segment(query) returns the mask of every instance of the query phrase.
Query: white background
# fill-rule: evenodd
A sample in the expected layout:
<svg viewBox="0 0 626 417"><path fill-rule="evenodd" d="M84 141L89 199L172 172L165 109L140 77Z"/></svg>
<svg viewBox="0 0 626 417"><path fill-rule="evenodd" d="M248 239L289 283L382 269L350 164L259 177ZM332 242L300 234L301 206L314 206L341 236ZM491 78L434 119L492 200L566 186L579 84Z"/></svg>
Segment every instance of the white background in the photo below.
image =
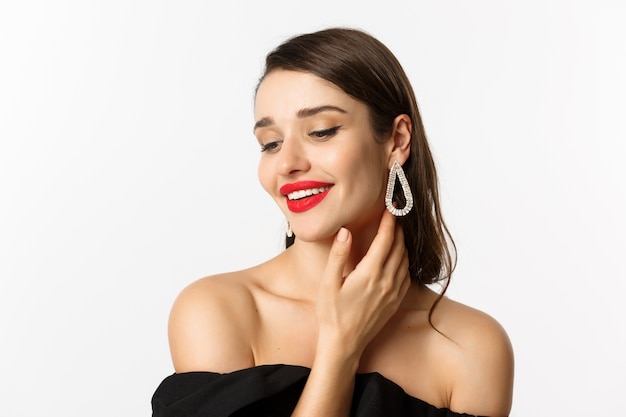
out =
<svg viewBox="0 0 626 417"><path fill-rule="evenodd" d="M149 416L152 391L172 371L166 337L166 322L172 300L185 285L205 275L247 267L275 255L280 249L285 220L255 179L259 149L252 135L252 95L266 52L291 35L337 25L357 27L374 34L394 51L412 79L441 175L445 214L459 249L459 264L448 296L494 315L508 331L516 351L516 378L513 416L580 416L624 413L626 285L622 257L625 246L626 66L626 14L620 1L325 1L236 1L215 5L207 1L2 1L0 18L0 416Z"/></svg>

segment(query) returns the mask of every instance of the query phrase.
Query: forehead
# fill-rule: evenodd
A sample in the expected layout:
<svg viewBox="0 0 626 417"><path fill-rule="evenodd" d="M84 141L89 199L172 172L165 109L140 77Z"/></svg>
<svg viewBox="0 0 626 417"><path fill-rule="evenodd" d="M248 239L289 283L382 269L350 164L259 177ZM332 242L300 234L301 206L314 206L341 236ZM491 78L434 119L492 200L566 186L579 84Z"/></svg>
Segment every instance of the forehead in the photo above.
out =
<svg viewBox="0 0 626 417"><path fill-rule="evenodd" d="M300 109L326 105L332 105L340 107L350 112L355 110L361 104L344 92L336 85L310 73L282 70L275 70L265 76L258 89L255 100L255 118L270 117L286 117L295 115Z"/></svg>

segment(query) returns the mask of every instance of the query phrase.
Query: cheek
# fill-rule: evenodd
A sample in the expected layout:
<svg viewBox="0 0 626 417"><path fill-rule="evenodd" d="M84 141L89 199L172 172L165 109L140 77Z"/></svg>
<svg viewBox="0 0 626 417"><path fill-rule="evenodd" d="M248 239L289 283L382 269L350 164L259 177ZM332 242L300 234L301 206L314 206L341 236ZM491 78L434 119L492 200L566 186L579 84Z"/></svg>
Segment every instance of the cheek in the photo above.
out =
<svg viewBox="0 0 626 417"><path fill-rule="evenodd" d="M386 166L386 161L383 160L383 156L378 152L371 152L367 161L369 161L362 164L362 168L364 171L362 174L364 181L367 177L367 182L368 192L374 195L385 195L388 173Z"/></svg>
<svg viewBox="0 0 626 417"><path fill-rule="evenodd" d="M261 185L266 192L270 193L274 188L272 183L273 179L272 175L270 175L269 165L262 160L259 163L257 171L258 178Z"/></svg>
<svg viewBox="0 0 626 417"><path fill-rule="evenodd" d="M377 149L368 149L349 153L348 152L349 158L346 158L339 164L343 166L346 173L348 175L356 176L369 186L376 187L385 176L386 179L386 163L383 159L380 152L377 152Z"/></svg>

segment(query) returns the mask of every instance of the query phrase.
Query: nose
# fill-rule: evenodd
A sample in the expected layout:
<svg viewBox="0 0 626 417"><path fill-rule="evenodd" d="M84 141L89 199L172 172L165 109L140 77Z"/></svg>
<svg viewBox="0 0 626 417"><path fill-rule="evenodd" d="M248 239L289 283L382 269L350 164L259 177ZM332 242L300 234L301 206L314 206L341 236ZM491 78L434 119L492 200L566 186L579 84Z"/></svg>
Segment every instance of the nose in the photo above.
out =
<svg viewBox="0 0 626 417"><path fill-rule="evenodd" d="M300 172L307 171L310 167L310 163L306 152L306 148L297 137L290 137L284 139L277 156L277 174L284 176L290 176Z"/></svg>

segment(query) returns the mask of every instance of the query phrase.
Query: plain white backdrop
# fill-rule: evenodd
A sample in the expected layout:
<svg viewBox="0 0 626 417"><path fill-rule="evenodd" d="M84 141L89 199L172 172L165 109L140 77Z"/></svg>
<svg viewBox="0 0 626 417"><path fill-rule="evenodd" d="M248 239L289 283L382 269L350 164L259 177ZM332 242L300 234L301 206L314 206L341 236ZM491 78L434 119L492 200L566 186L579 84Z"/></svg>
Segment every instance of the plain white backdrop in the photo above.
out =
<svg viewBox="0 0 626 417"><path fill-rule="evenodd" d="M386 43L402 62L413 83L440 172L445 215L459 248L459 262L448 296L490 313L506 327L517 353L513 416L581 416L623 413L626 283L622 258L625 247L626 215L626 87L625 10L620 1L332 1L300 2L272 0L212 4L206 1L2 1L0 12L0 416L149 416L151 395L161 380L172 372L165 328L171 303L182 288L201 276L252 266L280 252L285 220L255 178L259 151L252 133L252 96L266 52L292 35L337 25L364 29Z"/></svg>

